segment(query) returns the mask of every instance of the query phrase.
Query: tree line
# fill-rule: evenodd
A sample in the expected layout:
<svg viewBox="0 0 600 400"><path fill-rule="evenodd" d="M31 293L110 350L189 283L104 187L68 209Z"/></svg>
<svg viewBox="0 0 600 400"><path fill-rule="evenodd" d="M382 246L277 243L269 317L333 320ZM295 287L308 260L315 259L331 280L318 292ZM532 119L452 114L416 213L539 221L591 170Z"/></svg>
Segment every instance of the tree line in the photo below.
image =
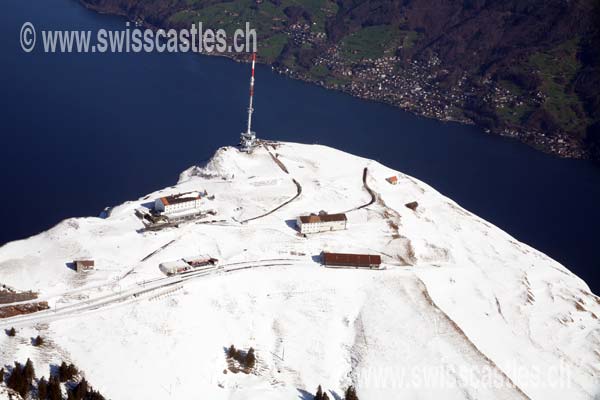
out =
<svg viewBox="0 0 600 400"><path fill-rule="evenodd" d="M43 376L37 381L34 367L32 361L28 358L25 364L15 362L13 368L9 373L5 372L4 368L0 368L0 382L4 382L6 377L6 386L20 395L23 399L28 398L42 400L64 400L62 386L64 384L67 396L66 400L105 400L104 396L90 386L85 378L78 379L80 373L73 364L67 364L63 361L55 374L51 374L48 380Z"/></svg>

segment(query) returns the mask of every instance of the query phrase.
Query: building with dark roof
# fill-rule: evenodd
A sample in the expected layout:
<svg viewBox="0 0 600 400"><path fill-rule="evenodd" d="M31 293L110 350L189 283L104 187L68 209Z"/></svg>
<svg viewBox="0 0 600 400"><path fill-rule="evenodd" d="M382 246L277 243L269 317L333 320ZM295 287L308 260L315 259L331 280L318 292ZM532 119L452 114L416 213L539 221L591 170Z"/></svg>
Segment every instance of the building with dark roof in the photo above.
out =
<svg viewBox="0 0 600 400"><path fill-rule="evenodd" d="M346 230L347 218L345 214L331 214L321 213L319 214L314 214L298 217L296 223L301 234L315 233L339 230Z"/></svg>
<svg viewBox="0 0 600 400"><path fill-rule="evenodd" d="M321 256L323 264L328 267L345 267L364 268L379 269L381 266L381 258L379 255L359 254L329 253L323 252Z"/></svg>

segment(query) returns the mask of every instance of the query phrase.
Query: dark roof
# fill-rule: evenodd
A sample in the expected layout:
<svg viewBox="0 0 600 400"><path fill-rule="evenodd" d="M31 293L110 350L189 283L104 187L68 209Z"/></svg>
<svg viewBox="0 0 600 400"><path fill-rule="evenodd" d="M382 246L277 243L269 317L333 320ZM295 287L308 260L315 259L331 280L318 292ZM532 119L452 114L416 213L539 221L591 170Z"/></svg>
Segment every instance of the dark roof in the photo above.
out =
<svg viewBox="0 0 600 400"><path fill-rule="evenodd" d="M190 192L186 193L184 193L163 197L160 199L162 203L166 206L166 205L175 204L193 201L196 200L201 199L201 195L199 193L197 196L193 197L187 197L185 196L190 194Z"/></svg>
<svg viewBox="0 0 600 400"><path fill-rule="evenodd" d="M345 214L322 214L318 215L313 214L306 216L300 216L301 223L313 223L324 222L343 221L347 221L347 218Z"/></svg>
<svg viewBox="0 0 600 400"><path fill-rule="evenodd" d="M357 254L325 253L324 251L323 256L323 261L325 265L337 265L358 266L362 266L381 265L381 258L379 255Z"/></svg>

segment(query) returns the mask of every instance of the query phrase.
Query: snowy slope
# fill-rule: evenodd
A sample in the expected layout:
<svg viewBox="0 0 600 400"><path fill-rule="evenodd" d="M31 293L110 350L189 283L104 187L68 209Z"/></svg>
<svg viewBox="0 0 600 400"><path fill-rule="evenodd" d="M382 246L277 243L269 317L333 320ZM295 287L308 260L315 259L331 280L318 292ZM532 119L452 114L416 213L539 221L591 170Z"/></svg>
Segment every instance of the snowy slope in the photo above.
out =
<svg viewBox="0 0 600 400"><path fill-rule="evenodd" d="M67 359L81 368L94 386L113 399L309 399L319 383L338 399L348 385L356 385L360 399L597 399L600 394L600 301L582 280L556 262L467 211L422 182L374 162L322 146L285 143L258 149L250 156L231 148L220 148L209 163L183 172L177 185L116 207L108 219L88 218L68 219L42 234L0 247L0 282L20 290L37 290L52 310L0 321L0 328L17 327L17 338L0 335L0 362L6 365L32 357L39 375L47 375L48 366ZM192 223L158 232L138 233L142 225L133 210L161 195L205 190L216 197L206 207L218 211L212 224ZM349 230L304 237L297 236L292 223L298 215L317 211L348 212ZM224 270L183 279L163 277L157 264L195 254L207 254L219 259ZM317 256L322 251L381 253L385 271L326 269L319 265ZM241 348L255 347L259 361L255 374L226 374L224 349L232 343ZM77 275L66 263L85 257L96 259L96 271ZM29 341L39 333L52 344L38 349ZM420 204L415 212L403 205L414 200ZM375 193L375 202L362 183L366 167L366 185ZM396 186L384 180L394 174L400 178Z"/></svg>

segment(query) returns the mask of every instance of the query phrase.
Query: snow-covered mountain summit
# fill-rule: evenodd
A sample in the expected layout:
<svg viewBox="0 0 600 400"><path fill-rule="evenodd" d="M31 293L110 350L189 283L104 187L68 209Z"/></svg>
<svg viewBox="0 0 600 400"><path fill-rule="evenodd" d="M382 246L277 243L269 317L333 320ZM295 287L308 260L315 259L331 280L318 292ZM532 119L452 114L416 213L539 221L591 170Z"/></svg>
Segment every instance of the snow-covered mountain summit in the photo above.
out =
<svg viewBox="0 0 600 400"><path fill-rule="evenodd" d="M107 219L87 218L68 219L42 234L0 247L0 283L20 291L35 290L51 309L0 320L0 328L17 327L18 337L0 336L0 361L3 366L31 357L39 375L64 359L74 362L102 393L113 399L309 399L319 383L338 400L349 385L356 386L360 400L399 399L599 399L600 383L600 301L582 280L558 263L469 212L420 181L366 159L321 146L284 143L260 147L251 155L233 148L220 148L206 165L183 171L177 184L114 208ZM169 194L207 191L206 206L217 213L206 221L189 222L177 227L146 233L134 210ZM300 237L293 224L298 216L321 211L347 213L349 229ZM381 254L384 270L328 269L320 265L320 252ZM221 268L212 273L165 277L157 264L201 253L218 259ZM251 374L227 372L226 347L255 348L258 362ZM95 260L95 270L76 273L69 264L82 257ZM29 339L39 334L48 339L45 346L33 347ZM385 180L396 175L396 185ZM415 210L404 205L417 201Z"/></svg>

